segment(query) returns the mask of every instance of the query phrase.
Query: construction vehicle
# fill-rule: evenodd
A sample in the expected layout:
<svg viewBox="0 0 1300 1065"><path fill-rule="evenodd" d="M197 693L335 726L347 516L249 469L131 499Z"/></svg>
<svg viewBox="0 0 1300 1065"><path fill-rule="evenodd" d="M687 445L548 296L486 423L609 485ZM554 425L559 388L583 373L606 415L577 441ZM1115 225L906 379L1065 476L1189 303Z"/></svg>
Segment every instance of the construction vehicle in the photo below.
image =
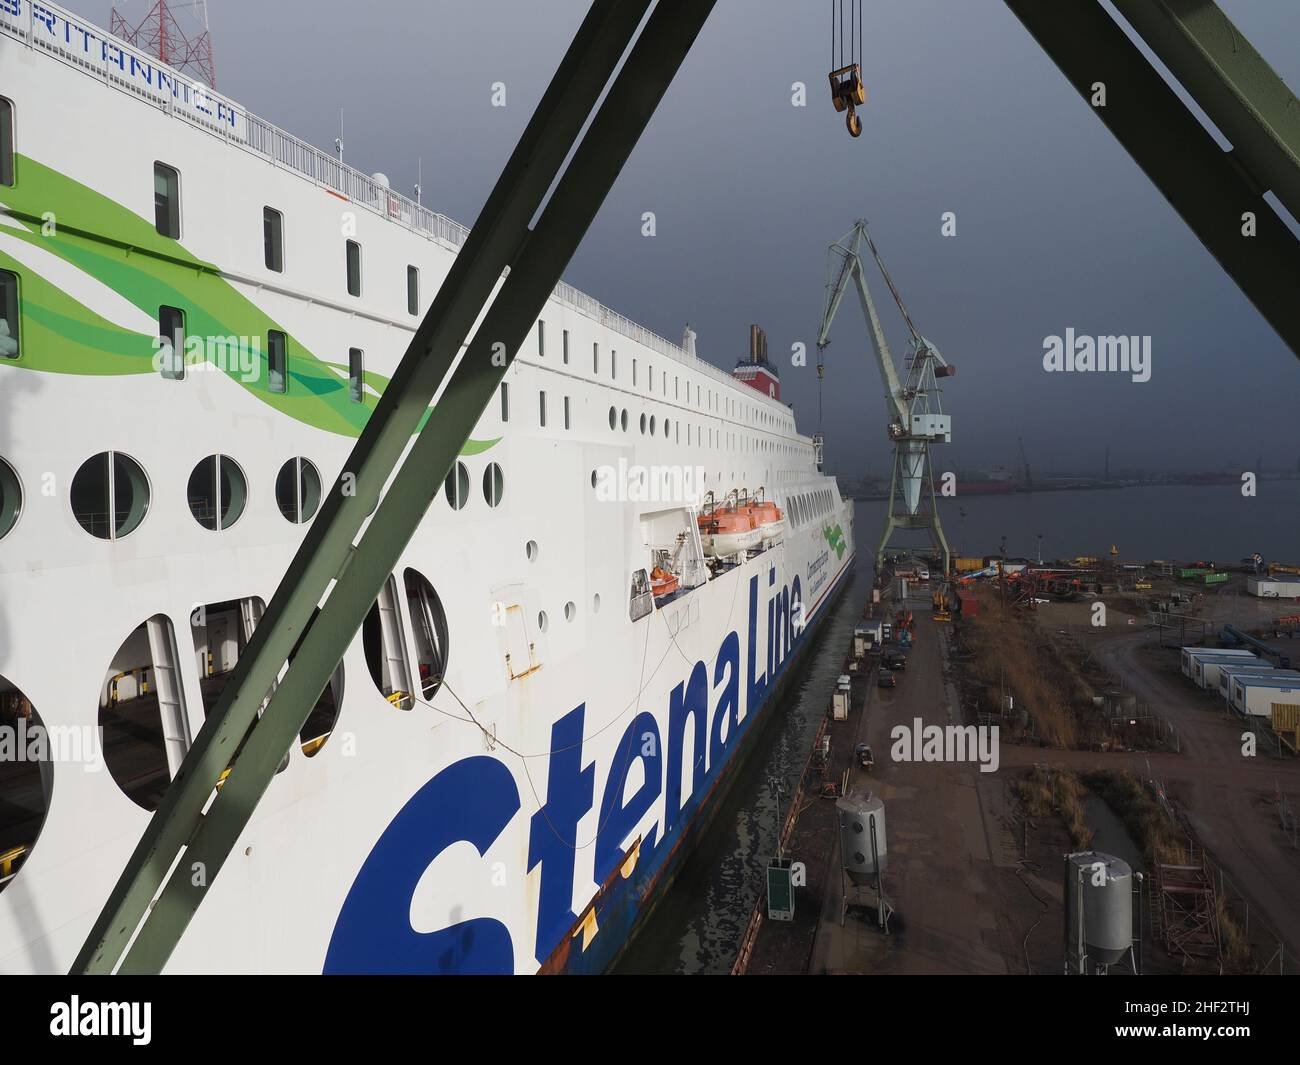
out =
<svg viewBox="0 0 1300 1065"><path fill-rule="evenodd" d="M935 590L932 598L933 608L932 616L935 622L951 622L950 604L946 586Z"/></svg>

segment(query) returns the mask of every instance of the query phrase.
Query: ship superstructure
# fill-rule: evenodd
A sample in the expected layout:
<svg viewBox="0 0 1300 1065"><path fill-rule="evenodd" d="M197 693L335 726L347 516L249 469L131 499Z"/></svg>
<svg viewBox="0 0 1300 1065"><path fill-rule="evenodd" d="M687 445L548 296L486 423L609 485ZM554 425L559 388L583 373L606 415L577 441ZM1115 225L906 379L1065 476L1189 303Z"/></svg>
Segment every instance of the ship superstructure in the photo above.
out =
<svg viewBox="0 0 1300 1065"><path fill-rule="evenodd" d="M672 871L855 558L852 513L775 391L747 384L561 284L490 405L172 959L167 971L597 971L610 963ZM53 5L0 0L0 971L65 971L246 642L464 238L465 230Z"/></svg>

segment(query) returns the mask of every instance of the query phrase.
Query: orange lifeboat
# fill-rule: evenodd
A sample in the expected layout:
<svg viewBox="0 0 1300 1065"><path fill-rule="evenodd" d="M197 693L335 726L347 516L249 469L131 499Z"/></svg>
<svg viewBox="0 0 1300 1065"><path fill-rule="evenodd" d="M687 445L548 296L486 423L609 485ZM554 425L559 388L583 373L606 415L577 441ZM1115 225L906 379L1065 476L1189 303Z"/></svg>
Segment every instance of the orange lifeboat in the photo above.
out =
<svg viewBox="0 0 1300 1065"><path fill-rule="evenodd" d="M679 590L679 576L657 565L650 574L651 588L653 596L657 598L669 595Z"/></svg>
<svg viewBox="0 0 1300 1065"><path fill-rule="evenodd" d="M762 542L762 531L754 515L748 506L724 506L698 516L702 545L706 555L714 557L723 557L758 548Z"/></svg>
<svg viewBox="0 0 1300 1065"><path fill-rule="evenodd" d="M769 545L780 539L785 529L785 515L773 501L756 501L747 506L760 531L763 544Z"/></svg>

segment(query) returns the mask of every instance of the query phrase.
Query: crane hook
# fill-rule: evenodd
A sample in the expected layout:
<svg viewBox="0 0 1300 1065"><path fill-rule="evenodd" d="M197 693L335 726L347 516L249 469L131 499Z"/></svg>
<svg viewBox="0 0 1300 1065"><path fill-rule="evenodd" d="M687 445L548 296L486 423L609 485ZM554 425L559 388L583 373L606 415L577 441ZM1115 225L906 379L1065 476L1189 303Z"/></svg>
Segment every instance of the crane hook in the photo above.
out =
<svg viewBox="0 0 1300 1065"><path fill-rule="evenodd" d="M849 104L847 108L846 121L846 126L851 136L856 138L860 136L862 131L862 123L852 104Z"/></svg>

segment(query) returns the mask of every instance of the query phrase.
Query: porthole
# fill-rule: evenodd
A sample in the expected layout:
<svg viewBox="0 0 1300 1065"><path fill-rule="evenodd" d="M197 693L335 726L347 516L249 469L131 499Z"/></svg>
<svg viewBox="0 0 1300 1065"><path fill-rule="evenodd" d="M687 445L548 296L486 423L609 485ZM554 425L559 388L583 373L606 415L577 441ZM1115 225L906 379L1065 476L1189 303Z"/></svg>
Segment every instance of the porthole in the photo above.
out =
<svg viewBox="0 0 1300 1065"><path fill-rule="evenodd" d="M609 410L609 425L611 430L617 429L618 417L617 409L612 405Z"/></svg>
<svg viewBox="0 0 1300 1065"><path fill-rule="evenodd" d="M432 699L442 685L448 660L449 638L445 613L440 600L429 581L418 571L408 568L404 575L408 614L411 626L417 671L417 684L424 700Z"/></svg>
<svg viewBox="0 0 1300 1065"><path fill-rule="evenodd" d="M545 610L538 613L538 626L541 632L546 633L549 627L549 620Z"/></svg>
<svg viewBox="0 0 1300 1065"><path fill-rule="evenodd" d="M593 614L598 613L600 609L601 601L601 596L597 593L593 595L592 604L592 608Z"/></svg>
<svg viewBox="0 0 1300 1065"><path fill-rule="evenodd" d="M413 705L411 677L402 625L402 611L397 578L394 574L386 580L375 603L367 614L362 627L362 645L369 672L376 687L387 702L399 710L410 711Z"/></svg>
<svg viewBox="0 0 1300 1065"><path fill-rule="evenodd" d="M628 413L626 409L623 409L621 413L621 425L622 431L626 432L628 428Z"/></svg>
<svg viewBox="0 0 1300 1065"><path fill-rule="evenodd" d="M647 418L646 414L642 413L639 421L640 431L643 436L646 432L647 428Z"/></svg>
<svg viewBox="0 0 1300 1065"><path fill-rule="evenodd" d="M21 483L15 471L4 459L0 458L0 539L10 532L17 522L22 510L23 499Z"/></svg>
<svg viewBox="0 0 1300 1065"><path fill-rule="evenodd" d="M181 661L171 620L159 613L131 631L109 663L99 692L98 725L104 765L122 792L137 805L150 812L156 809L189 747L191 737L183 687L180 683Z"/></svg>
<svg viewBox="0 0 1300 1065"><path fill-rule="evenodd" d="M149 485L143 469L131 457L115 452L103 452L87 460L72 478L70 499L75 518L87 532L102 539L113 540L126 536L137 528L144 519L150 503Z"/></svg>
<svg viewBox="0 0 1300 1065"><path fill-rule="evenodd" d="M444 489L447 500L453 509L458 510L462 509L468 501L469 487L469 476L468 471L464 463L458 461L448 474L445 482Z"/></svg>
<svg viewBox="0 0 1300 1065"><path fill-rule="evenodd" d="M489 507L496 507L501 502L503 490L503 475L500 465L494 462L487 465L483 477L483 491L485 499Z"/></svg>
<svg viewBox="0 0 1300 1065"><path fill-rule="evenodd" d="M598 470L593 469L591 473L591 485L594 490L597 487L598 481Z"/></svg>
<svg viewBox="0 0 1300 1065"><path fill-rule="evenodd" d="M649 432L652 437L655 433L656 429L656 417L653 415L651 415L649 421Z"/></svg>
<svg viewBox="0 0 1300 1065"><path fill-rule="evenodd" d="M247 497L247 483L243 472L234 460L224 455L212 455L200 461L191 473L187 488L187 501L192 514L201 526L212 531L224 530L233 525L243 513Z"/></svg>
<svg viewBox="0 0 1300 1065"><path fill-rule="evenodd" d="M564 616L566 621L572 621L576 615L576 604L572 601L565 602L564 611Z"/></svg>
<svg viewBox="0 0 1300 1065"><path fill-rule="evenodd" d="M275 488L277 503L283 516L292 523L300 524L311 520L320 506L322 486L320 475L313 463L306 458L296 457L285 462L278 472Z"/></svg>
<svg viewBox="0 0 1300 1065"><path fill-rule="evenodd" d="M536 561L539 555L539 546L535 540L528 540L525 546L525 552L527 560L531 562Z"/></svg>
<svg viewBox="0 0 1300 1065"><path fill-rule="evenodd" d="M26 696L4 677L0 675L0 726L16 738L13 756L0 759L0 854L5 859L0 865L0 892L12 884L37 843L51 803L54 767L48 742L37 742L36 737L46 734L41 717Z"/></svg>

